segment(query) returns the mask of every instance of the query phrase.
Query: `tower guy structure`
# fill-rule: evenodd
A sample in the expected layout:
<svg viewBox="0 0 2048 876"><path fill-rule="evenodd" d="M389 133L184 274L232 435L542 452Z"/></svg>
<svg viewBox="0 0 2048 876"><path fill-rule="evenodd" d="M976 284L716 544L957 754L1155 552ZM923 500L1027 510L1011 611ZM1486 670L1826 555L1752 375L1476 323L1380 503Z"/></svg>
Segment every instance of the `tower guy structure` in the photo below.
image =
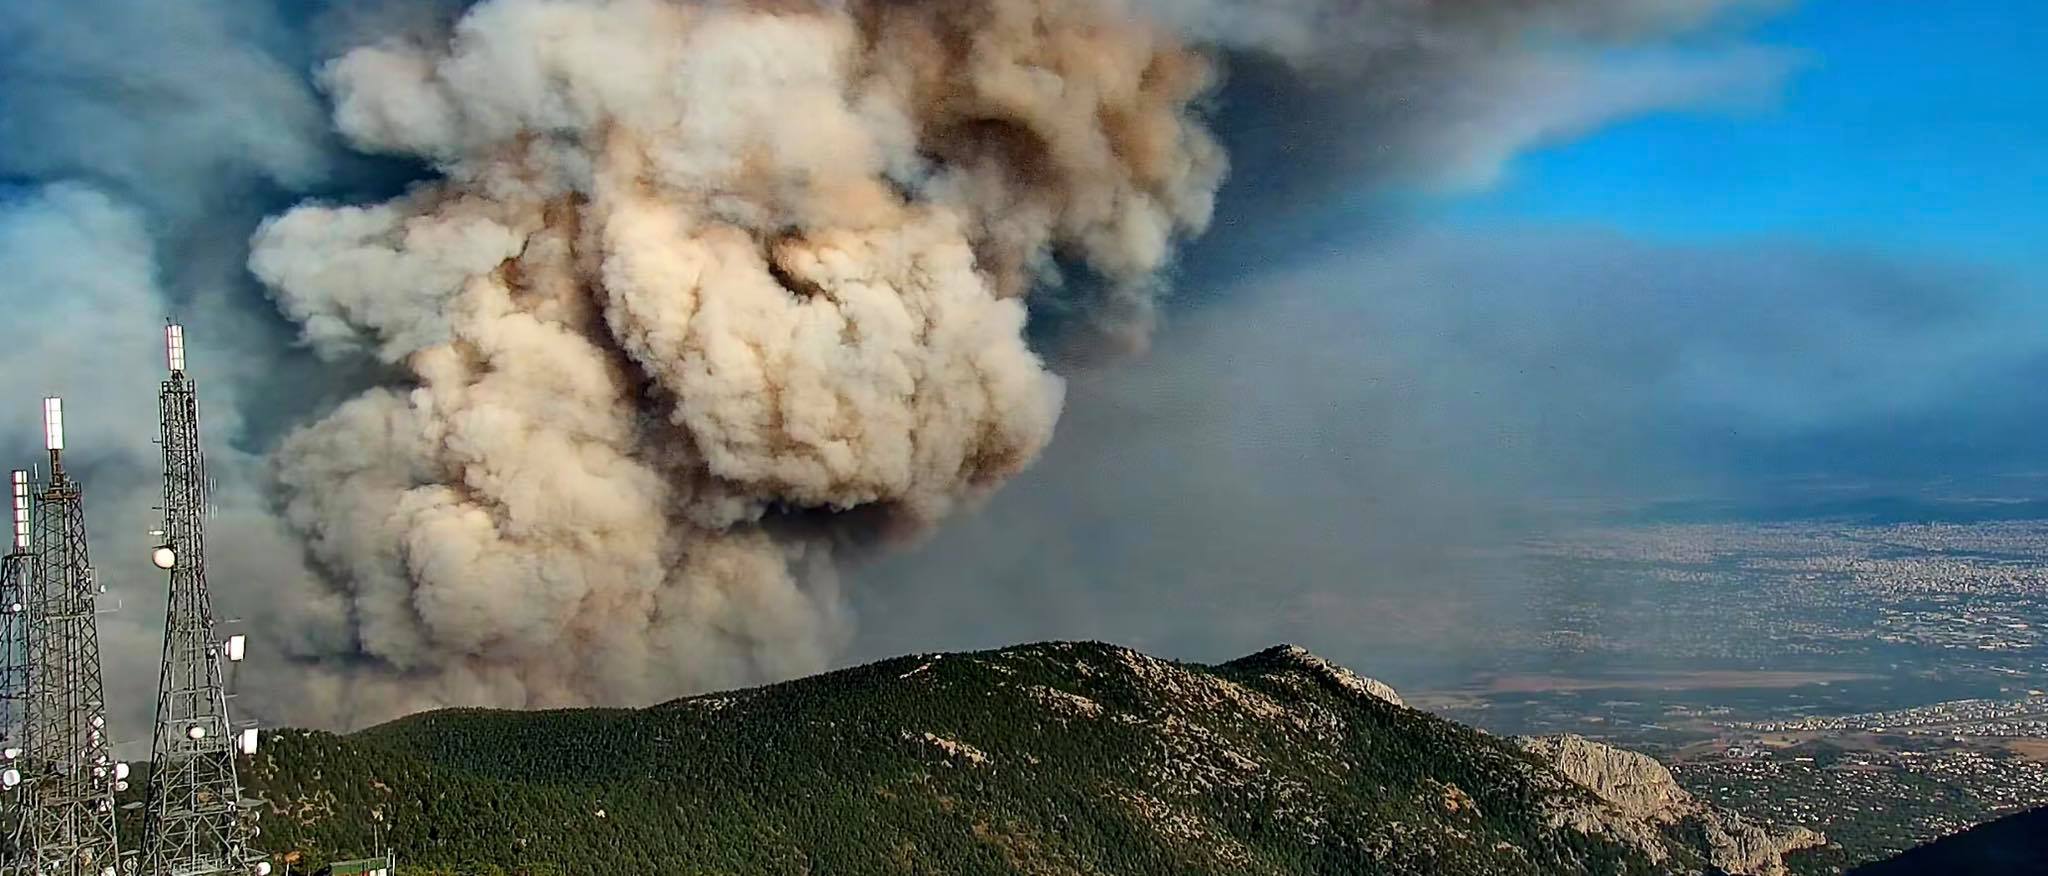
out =
<svg viewBox="0 0 2048 876"><path fill-rule="evenodd" d="M241 659L245 640L241 635L218 641L207 585L203 524L206 513L208 484L201 448L196 387L185 371L185 347L182 326L166 327L167 376L160 393L161 441L165 470L163 498L164 538L152 560L169 575L168 603L150 776L144 808L141 863L143 876L268 873L269 867L249 847L251 828L242 820L236 751L254 752L254 728L236 734L228 712L223 663Z"/></svg>
<svg viewBox="0 0 2048 876"><path fill-rule="evenodd" d="M18 765L6 768L22 781L22 872L46 876L115 876L119 863L114 792L121 768L110 757L96 616L99 586L89 557L82 491L63 468L64 431L61 399L49 398L44 401L44 425L50 464L49 480L31 507L25 638L26 684L23 737Z"/></svg>

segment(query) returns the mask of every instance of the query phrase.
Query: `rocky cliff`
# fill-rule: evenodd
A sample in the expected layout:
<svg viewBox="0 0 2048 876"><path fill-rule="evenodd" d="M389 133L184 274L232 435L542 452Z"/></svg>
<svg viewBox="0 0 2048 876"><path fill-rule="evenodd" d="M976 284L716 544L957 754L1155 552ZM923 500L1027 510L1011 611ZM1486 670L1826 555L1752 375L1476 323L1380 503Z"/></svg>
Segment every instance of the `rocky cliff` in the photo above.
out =
<svg viewBox="0 0 2048 876"><path fill-rule="evenodd" d="M1571 735L1517 738L1518 744L1570 781L1592 792L1601 803L1599 807L1557 810L1552 814L1557 824L1582 829L1602 830L1624 837L1660 863L1664 847L1671 837L1686 837L1707 851L1708 864L1735 876L1783 876L1786 872L1785 853L1826 844L1826 836L1802 827L1773 827L1709 805L1682 789L1667 768L1650 757Z"/></svg>

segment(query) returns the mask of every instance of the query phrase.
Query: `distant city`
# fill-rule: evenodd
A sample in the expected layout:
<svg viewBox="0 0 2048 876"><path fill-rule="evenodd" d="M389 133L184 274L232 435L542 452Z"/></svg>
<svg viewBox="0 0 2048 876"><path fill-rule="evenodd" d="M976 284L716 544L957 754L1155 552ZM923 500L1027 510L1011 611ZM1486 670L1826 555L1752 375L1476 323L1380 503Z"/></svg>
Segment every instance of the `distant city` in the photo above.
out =
<svg viewBox="0 0 2048 876"><path fill-rule="evenodd" d="M1829 872L2018 810L2048 804L2048 520L1957 523L1865 523L1834 521L1671 524L1604 527L1530 540L1523 547L1537 580L1526 589L1526 622L1505 628L1499 671L1450 690L1417 692L1426 708L1503 733L1579 733L1656 754L1695 792L1741 811L1824 830L1843 848L1808 862L1811 872Z"/></svg>

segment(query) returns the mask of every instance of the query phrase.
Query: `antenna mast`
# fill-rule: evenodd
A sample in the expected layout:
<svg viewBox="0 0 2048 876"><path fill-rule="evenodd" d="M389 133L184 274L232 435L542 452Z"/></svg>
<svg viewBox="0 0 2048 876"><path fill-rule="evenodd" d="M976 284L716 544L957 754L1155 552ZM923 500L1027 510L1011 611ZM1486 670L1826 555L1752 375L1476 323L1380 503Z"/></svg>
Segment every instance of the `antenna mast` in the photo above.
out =
<svg viewBox="0 0 2048 876"><path fill-rule="evenodd" d="M33 563L30 524L32 496L28 472L17 469L11 473L11 523L9 549L0 563L0 873L24 873L26 856L23 743L29 688L27 607Z"/></svg>
<svg viewBox="0 0 2048 876"><path fill-rule="evenodd" d="M97 582L88 551L81 487L62 469L64 435L61 399L49 398L44 401L45 436L51 464L50 481L34 502L30 530L26 611L27 690L23 752L17 771L23 783L23 861L36 876L115 876L119 864L113 793L122 767L112 762L107 738L101 664L96 623Z"/></svg>
<svg viewBox="0 0 2048 876"><path fill-rule="evenodd" d="M242 819L235 753L255 751L255 730L249 727L237 735L229 718L223 680L223 661L240 661L245 644L242 635L217 642L205 571L203 526L208 487L201 448L196 388L185 372L185 344L181 325L166 326L168 378L161 384L160 407L164 464L164 540L151 559L169 574L169 595L152 761L143 821L143 873L149 876L268 873L270 867L247 845L253 831Z"/></svg>

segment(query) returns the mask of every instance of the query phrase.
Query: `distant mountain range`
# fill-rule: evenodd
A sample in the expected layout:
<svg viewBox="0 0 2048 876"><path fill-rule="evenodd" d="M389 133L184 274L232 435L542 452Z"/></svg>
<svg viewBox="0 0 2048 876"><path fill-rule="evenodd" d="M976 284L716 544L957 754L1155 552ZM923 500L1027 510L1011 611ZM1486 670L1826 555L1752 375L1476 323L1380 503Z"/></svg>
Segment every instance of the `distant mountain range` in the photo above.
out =
<svg viewBox="0 0 2048 876"><path fill-rule="evenodd" d="M1783 852L1824 842L1810 830L1767 827L1692 799L1655 760L1574 737L1504 739L1404 707L1392 689L1289 646L1215 666L1174 663L1106 644L1053 643L980 653L912 656L769 687L680 700L647 709L534 712L459 710L424 714L351 735L284 730L247 766L248 794L262 800L260 843L299 872L390 843L408 874L1163 874L1783 874Z"/></svg>
<svg viewBox="0 0 2048 876"><path fill-rule="evenodd" d="M1942 876L2048 876L2048 808L2041 808L2006 817L1907 851L1893 858L1854 869L1850 876L1922 876L1927 873Z"/></svg>

